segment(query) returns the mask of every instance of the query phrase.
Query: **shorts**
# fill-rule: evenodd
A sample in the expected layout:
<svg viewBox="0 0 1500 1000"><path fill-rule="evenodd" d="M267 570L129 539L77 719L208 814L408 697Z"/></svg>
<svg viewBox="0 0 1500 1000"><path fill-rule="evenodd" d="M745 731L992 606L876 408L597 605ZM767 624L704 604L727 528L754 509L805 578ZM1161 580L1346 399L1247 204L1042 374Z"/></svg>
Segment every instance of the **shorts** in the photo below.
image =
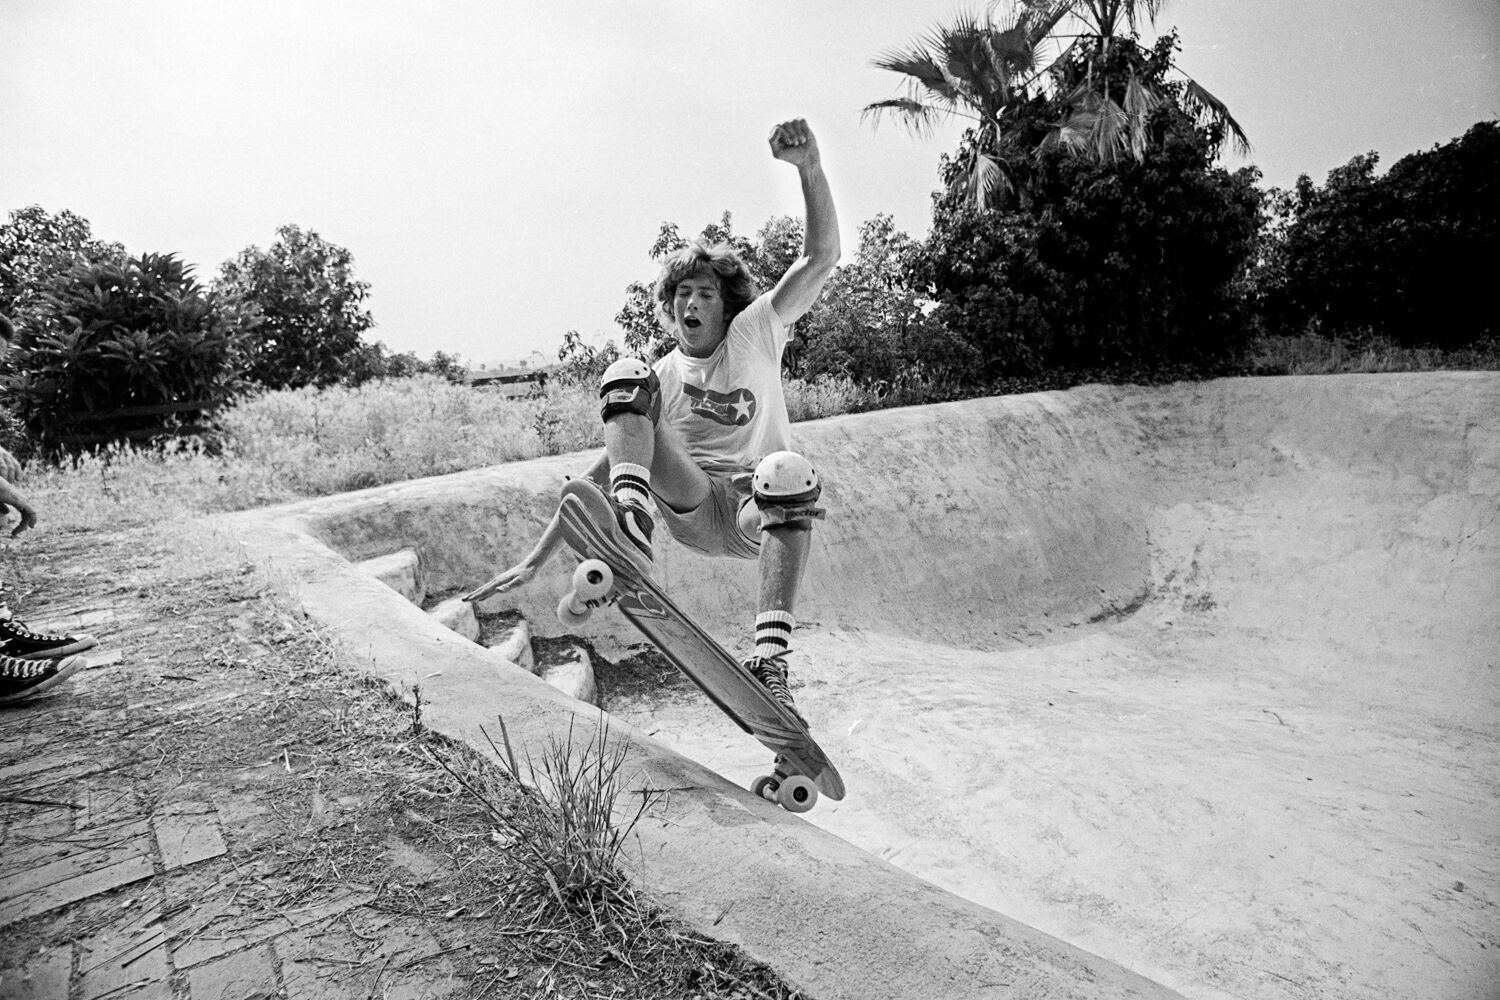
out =
<svg viewBox="0 0 1500 1000"><path fill-rule="evenodd" d="M751 474L733 468L713 469L705 469L710 482L710 494L696 509L685 513L675 512L658 500L657 506L660 519L679 543L692 550L708 556L756 559L760 552L759 539L747 536L739 527L739 516L744 505L752 500Z"/></svg>

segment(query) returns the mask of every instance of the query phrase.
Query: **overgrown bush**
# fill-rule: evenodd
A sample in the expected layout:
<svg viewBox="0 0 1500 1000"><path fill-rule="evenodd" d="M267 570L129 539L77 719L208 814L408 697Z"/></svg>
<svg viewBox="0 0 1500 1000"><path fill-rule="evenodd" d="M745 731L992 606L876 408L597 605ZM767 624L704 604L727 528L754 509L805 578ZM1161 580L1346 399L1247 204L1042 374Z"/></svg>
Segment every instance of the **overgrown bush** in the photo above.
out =
<svg viewBox="0 0 1500 1000"><path fill-rule="evenodd" d="M1454 349L1500 333L1494 309L1475 308L1476 298L1491 280L1500 246L1500 124L1490 120L1473 125L1460 139L1401 158L1384 176L1376 177L1377 154L1363 154L1331 172L1321 188L1303 174L1292 191L1274 191L1264 249L1250 285L1268 331L1290 333L1312 330L1333 337L1385 337L1402 346Z"/></svg>
<svg viewBox="0 0 1500 1000"><path fill-rule="evenodd" d="M175 425L201 416L195 409L156 415L128 415L101 421L84 422L83 415L230 398L242 388L243 355L240 348L249 317L203 288L192 275L192 269L172 254L145 254L138 258L79 264L55 278L31 306L32 323L21 329L0 378L31 439L47 451L129 437L136 438L169 432Z"/></svg>
<svg viewBox="0 0 1500 1000"><path fill-rule="evenodd" d="M1057 369L1134 368L1164 362L1210 363L1234 355L1247 340L1249 323L1235 283L1254 246L1260 196L1253 167L1232 174L1210 165L1210 142L1186 122L1180 122L1140 160L1101 165L1055 153L1042 157L1026 208L978 213L948 198L937 206L932 234L915 262L917 280L929 288L936 302L929 330L943 329L969 347L976 364L966 377L977 385Z"/></svg>
<svg viewBox="0 0 1500 1000"><path fill-rule="evenodd" d="M379 379L407 378L417 375L430 374L439 376L454 384L468 384L468 369L460 356L439 350L434 352L430 359L424 360L413 352L393 352L381 342L363 343L349 357L340 383L351 386L357 386Z"/></svg>

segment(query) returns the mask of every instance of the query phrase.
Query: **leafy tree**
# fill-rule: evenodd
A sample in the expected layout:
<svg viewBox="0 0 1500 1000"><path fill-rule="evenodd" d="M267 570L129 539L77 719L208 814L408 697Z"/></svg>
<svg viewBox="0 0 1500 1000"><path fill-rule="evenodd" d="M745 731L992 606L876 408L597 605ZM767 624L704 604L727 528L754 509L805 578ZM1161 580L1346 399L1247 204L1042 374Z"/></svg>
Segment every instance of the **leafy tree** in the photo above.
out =
<svg viewBox="0 0 1500 1000"><path fill-rule="evenodd" d="M269 388L298 388L309 385L325 386L344 380L366 360L361 335L375 325L372 315L362 307L371 286L355 278L351 252L293 224L278 228L278 239L266 251L252 245L222 266L215 288L221 295L258 310L261 320L250 348L248 378Z"/></svg>
<svg viewBox="0 0 1500 1000"><path fill-rule="evenodd" d="M133 439L160 432L199 415L199 410L182 410L169 414L125 415L104 423L79 421L79 415L228 398L243 388L241 344L253 319L245 310L205 290L174 254L148 254L118 262L81 263L52 279L33 305L33 325L24 330L6 360L3 382L33 438L49 451L64 446L72 435L82 433Z"/></svg>
<svg viewBox="0 0 1500 1000"><path fill-rule="evenodd" d="M559 365L554 376L560 383L590 386L596 386L609 365L621 357L620 348L611 340L606 342L600 347L586 343L576 330L568 330L565 335L563 343L558 354Z"/></svg>
<svg viewBox="0 0 1500 1000"><path fill-rule="evenodd" d="M1402 345L1459 348L1498 334L1493 311L1473 308L1474 296L1487 285L1500 247L1500 180L1494 168L1500 160L1500 123L1486 120L1471 127L1460 139L1400 158L1384 176L1375 175L1379 157L1371 151L1330 172L1322 188L1303 175L1291 191L1274 191L1264 245L1250 284L1265 322L1273 331L1294 332L1309 328L1334 336L1383 335Z"/></svg>
<svg viewBox="0 0 1500 1000"><path fill-rule="evenodd" d="M420 372L439 376L453 384L466 384L468 380L468 367L459 355L448 353L440 350L434 352L430 359L421 363Z"/></svg>
<svg viewBox="0 0 1500 1000"><path fill-rule="evenodd" d="M0 312L8 316L20 327L32 326L38 300L55 278L81 263L122 262L126 255L122 245L94 239L89 221L67 210L51 215L37 204L9 212L9 221L0 226Z"/></svg>
<svg viewBox="0 0 1500 1000"><path fill-rule="evenodd" d="M910 284L910 271L920 244L895 229L890 214L880 214L861 225L859 243L852 257L831 274L819 299L799 325L798 338L788 347L787 362L792 373L809 380L824 376L849 378L864 385L893 385L921 370L922 362L916 349L926 338L912 338L913 326L921 321L917 290Z"/></svg>
<svg viewBox="0 0 1500 1000"><path fill-rule="evenodd" d="M1155 21L1166 0L1024 0L1050 14L1065 14L1058 31L1076 22L1081 29L1060 57L1049 67L1063 114L1044 141L1044 148L1057 145L1096 163L1113 163L1125 157L1141 162L1150 146L1162 140L1155 124L1156 112L1166 106L1187 114L1210 138L1214 155L1227 138L1239 152L1248 153L1250 146L1247 135L1222 101L1174 65L1179 46L1175 28L1149 49L1140 43L1139 27ZM1148 67L1155 61L1163 64L1160 70Z"/></svg>

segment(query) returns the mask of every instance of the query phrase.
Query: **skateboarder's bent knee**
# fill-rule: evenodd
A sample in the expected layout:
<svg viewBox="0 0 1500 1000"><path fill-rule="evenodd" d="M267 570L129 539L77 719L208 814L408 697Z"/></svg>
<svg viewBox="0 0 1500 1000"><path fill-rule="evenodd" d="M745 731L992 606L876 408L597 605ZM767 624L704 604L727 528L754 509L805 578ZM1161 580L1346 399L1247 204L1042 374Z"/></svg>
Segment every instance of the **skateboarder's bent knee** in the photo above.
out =
<svg viewBox="0 0 1500 1000"><path fill-rule="evenodd" d="M826 511L816 505L821 493L821 482L815 469L805 457L791 450L771 453L759 462L752 477L752 502L744 504L739 513L740 529L749 537L754 538L760 531L786 529L801 531L810 530L815 521L823 519Z"/></svg>
<svg viewBox="0 0 1500 1000"><path fill-rule="evenodd" d="M659 421L661 404L659 378L654 370L641 359L631 357L618 359L605 370L600 382L601 419L606 422L616 414L629 413L646 417L654 425Z"/></svg>

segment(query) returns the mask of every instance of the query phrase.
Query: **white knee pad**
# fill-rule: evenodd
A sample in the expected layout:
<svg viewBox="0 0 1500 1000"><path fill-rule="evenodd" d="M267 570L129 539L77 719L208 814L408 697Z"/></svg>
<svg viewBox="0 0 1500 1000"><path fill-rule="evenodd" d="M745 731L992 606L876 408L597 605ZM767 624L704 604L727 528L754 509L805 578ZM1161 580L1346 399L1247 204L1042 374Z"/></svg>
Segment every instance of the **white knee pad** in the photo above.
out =
<svg viewBox="0 0 1500 1000"><path fill-rule="evenodd" d="M612 363L605 371L600 381L601 417L606 420L617 413L632 413L647 417L655 424L660 412L660 385L658 377L649 365L637 358L621 358Z"/></svg>
<svg viewBox="0 0 1500 1000"><path fill-rule="evenodd" d="M814 520L822 519L825 511L815 505L822 490L817 472L806 458L795 452L783 451L769 454L758 464L752 477L753 498L760 513L761 529L778 525L809 527Z"/></svg>

